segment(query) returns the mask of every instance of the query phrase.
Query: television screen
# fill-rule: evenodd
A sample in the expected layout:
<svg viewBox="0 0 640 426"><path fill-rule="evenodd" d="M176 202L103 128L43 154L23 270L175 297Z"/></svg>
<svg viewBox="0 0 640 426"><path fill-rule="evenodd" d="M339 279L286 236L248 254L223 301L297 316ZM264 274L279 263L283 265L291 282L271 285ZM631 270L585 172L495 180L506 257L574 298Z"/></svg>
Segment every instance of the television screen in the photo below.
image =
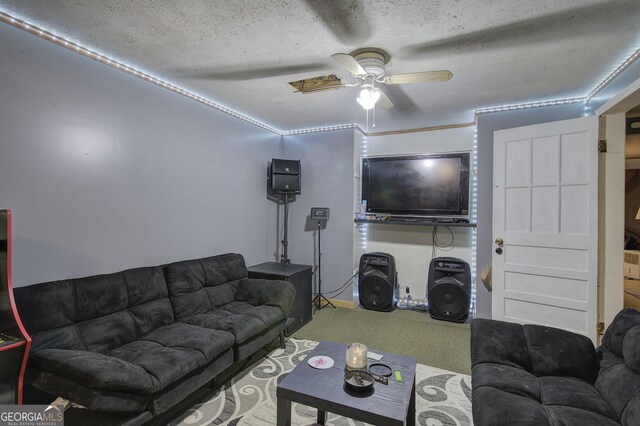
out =
<svg viewBox="0 0 640 426"><path fill-rule="evenodd" d="M362 166L362 200L367 200L367 212L374 213L427 216L457 216L468 215L469 189L469 153L449 153L445 154L363 158Z"/></svg>

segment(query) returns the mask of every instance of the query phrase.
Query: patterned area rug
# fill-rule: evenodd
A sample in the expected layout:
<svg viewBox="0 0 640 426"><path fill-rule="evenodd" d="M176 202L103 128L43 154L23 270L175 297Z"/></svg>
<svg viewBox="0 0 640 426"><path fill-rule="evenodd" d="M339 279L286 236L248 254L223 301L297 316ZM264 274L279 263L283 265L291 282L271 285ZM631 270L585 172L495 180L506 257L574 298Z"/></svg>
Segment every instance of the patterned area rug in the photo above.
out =
<svg viewBox="0 0 640 426"><path fill-rule="evenodd" d="M253 426L276 425L276 384L283 374L290 372L300 362L304 360L309 352L318 344L308 340L290 339L284 350L278 349L272 352L258 365L238 375L229 383L186 412L182 417L174 421L171 425L189 426L210 425ZM472 425L471 404L471 382L469 376L418 364L416 372L416 424L432 426L454 426ZM292 408L292 425L314 425L316 420L316 409L293 403ZM365 423L328 413L326 424L334 426L363 425Z"/></svg>

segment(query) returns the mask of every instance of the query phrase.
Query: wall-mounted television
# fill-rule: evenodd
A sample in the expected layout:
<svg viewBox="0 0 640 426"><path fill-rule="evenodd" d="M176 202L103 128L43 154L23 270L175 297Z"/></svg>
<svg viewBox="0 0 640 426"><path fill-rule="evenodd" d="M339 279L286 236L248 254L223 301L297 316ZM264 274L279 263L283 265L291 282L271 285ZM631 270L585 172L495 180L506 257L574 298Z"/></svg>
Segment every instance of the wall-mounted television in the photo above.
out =
<svg viewBox="0 0 640 426"><path fill-rule="evenodd" d="M469 216L469 166L470 154L467 152L453 153L375 157L363 158L361 179L362 187L362 200L366 202L366 209L368 213L415 216Z"/></svg>

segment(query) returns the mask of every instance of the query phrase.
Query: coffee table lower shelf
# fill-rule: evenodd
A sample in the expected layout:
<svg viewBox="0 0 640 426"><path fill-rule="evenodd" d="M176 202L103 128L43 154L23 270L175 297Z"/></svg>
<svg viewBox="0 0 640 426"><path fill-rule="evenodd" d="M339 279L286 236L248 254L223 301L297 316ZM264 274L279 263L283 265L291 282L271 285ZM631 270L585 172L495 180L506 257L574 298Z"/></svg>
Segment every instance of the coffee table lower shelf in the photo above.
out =
<svg viewBox="0 0 640 426"><path fill-rule="evenodd" d="M321 425L325 424L327 411L333 413L375 425L415 425L415 379L416 359L379 351L383 356L382 362L401 373L403 381L398 383L391 376L387 386L376 382L371 393L359 394L345 390L343 378L345 365L346 346L331 342L321 342L308 356L324 355L333 358L335 365L327 370L314 369L303 361L277 385L277 426L287 426L291 424L291 407L292 401L318 409L317 422Z"/></svg>

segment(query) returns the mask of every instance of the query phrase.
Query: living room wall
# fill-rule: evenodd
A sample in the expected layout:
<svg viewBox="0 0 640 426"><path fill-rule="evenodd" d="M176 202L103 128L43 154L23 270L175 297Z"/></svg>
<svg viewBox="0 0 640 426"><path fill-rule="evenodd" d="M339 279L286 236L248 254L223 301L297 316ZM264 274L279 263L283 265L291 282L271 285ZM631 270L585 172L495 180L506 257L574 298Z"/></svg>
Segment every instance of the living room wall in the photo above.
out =
<svg viewBox="0 0 640 426"><path fill-rule="evenodd" d="M243 253L248 265L271 259L277 236L271 230L275 221L275 210L265 194L266 165L271 158L283 155L281 137L84 57L7 25L0 25L0 157L0 208L12 208L14 224L13 280L16 287L51 280L113 272L126 268L150 265L229 252Z"/></svg>
<svg viewBox="0 0 640 426"><path fill-rule="evenodd" d="M353 226L353 203L354 195L352 183L354 171L353 136L354 130L345 130L286 136L283 140L284 148L284 158L301 160L302 192L290 206L289 215L289 256L292 262L298 264L317 265L317 223L309 221L310 207L330 207L330 219L321 232L322 272L322 293L328 293L339 288L352 274L353 242L351 238ZM351 291L349 289L335 298L351 301ZM314 277L314 292L317 291L316 283L317 275ZM328 294L331 299L335 296Z"/></svg>
<svg viewBox="0 0 640 426"><path fill-rule="evenodd" d="M366 232L354 231L354 245L357 254L354 258L355 268L361 253L378 251L389 253L394 256L398 272L398 282L401 287L409 286L412 298L425 298L426 294L428 267L432 257L432 227L373 224L366 224ZM473 126L418 132L356 138L355 144L356 160L356 189L360 186L359 178L362 157L365 153L363 148L366 143L366 156L384 156L457 152L473 152L474 130ZM475 229L450 227L454 240L450 251L436 249L436 257L447 256L460 258L472 264L472 242ZM438 228L439 243L445 245L451 240L451 236L444 226ZM356 192L356 203L358 205L360 193Z"/></svg>
<svg viewBox="0 0 640 426"><path fill-rule="evenodd" d="M477 261L479 274L486 265L490 263L493 249L492 218L493 166L493 133L498 130L581 117L587 115L593 115L595 110L634 81L640 77L640 61L636 60L617 76L613 79L595 96L586 104L582 102L578 103L480 114L477 121L478 167L478 248ZM477 317L491 318L491 293L480 283L477 287ZM553 98L553 94L549 94L547 98Z"/></svg>

